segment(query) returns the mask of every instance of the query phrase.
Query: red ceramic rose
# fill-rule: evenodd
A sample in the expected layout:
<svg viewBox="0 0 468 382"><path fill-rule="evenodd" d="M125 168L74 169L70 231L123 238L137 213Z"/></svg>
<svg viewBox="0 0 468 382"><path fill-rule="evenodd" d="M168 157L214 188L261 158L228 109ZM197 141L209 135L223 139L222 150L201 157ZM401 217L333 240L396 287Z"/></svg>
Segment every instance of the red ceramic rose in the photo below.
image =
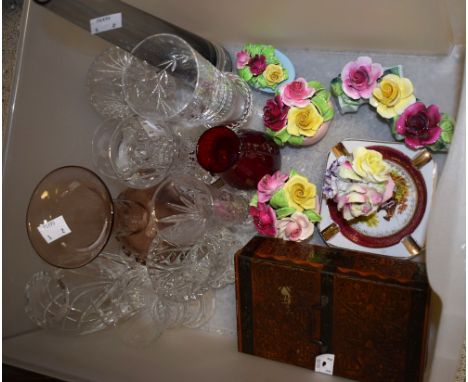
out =
<svg viewBox="0 0 468 382"><path fill-rule="evenodd" d="M249 60L248 65L250 68L251 73L255 76L257 76L261 74L265 71L267 65L266 61L266 57L263 55L259 55L257 54Z"/></svg>
<svg viewBox="0 0 468 382"><path fill-rule="evenodd" d="M427 145L434 144L439 138L442 131L439 125L441 118L438 107L434 105L427 107L421 102L417 102L405 109L402 115L398 119L396 125L396 132L405 137L405 143L410 147L414 149L418 149Z"/></svg>
<svg viewBox="0 0 468 382"><path fill-rule="evenodd" d="M280 96L277 96L272 99L268 100L263 110L264 112L263 118L264 122L264 125L274 131L279 131L286 125L289 108L288 106L284 104Z"/></svg>

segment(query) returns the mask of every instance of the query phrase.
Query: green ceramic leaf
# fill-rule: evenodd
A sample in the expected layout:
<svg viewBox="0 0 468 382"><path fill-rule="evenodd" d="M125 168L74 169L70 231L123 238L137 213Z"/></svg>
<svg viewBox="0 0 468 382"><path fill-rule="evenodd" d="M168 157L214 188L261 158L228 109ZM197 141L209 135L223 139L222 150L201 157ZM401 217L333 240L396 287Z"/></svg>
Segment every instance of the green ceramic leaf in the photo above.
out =
<svg viewBox="0 0 468 382"><path fill-rule="evenodd" d="M308 85L313 88L317 91L319 91L323 89L325 89L323 85L320 82L316 81L310 81L309 80Z"/></svg>
<svg viewBox="0 0 468 382"><path fill-rule="evenodd" d="M255 207L259 206L258 205L258 195L259 194L255 193L250 201L249 205Z"/></svg>
<svg viewBox="0 0 468 382"><path fill-rule="evenodd" d="M270 201L270 205L275 209L281 209L279 208L289 207L289 204L287 200L286 193L284 189L280 189L280 190L274 193Z"/></svg>
<svg viewBox="0 0 468 382"><path fill-rule="evenodd" d="M322 218L321 217L320 215L313 210L304 210L303 212L311 222L315 223L316 222L320 222Z"/></svg>
<svg viewBox="0 0 468 382"><path fill-rule="evenodd" d="M255 44L247 44L244 46L244 50L246 50L249 54L252 57L256 55L257 54L261 54L262 48L261 50L261 45Z"/></svg>
<svg viewBox="0 0 468 382"><path fill-rule="evenodd" d="M289 78L289 74L287 69L285 68L283 68L284 80L285 80Z"/></svg>
<svg viewBox="0 0 468 382"><path fill-rule="evenodd" d="M277 137L273 137L273 141L279 146L281 147L284 146L284 142L283 142L279 139Z"/></svg>
<svg viewBox="0 0 468 382"><path fill-rule="evenodd" d="M442 141L445 143L451 143L453 136L454 126L455 122L448 114L444 113L443 112L442 117L442 118L439 124L442 130L441 137Z"/></svg>
<svg viewBox="0 0 468 382"><path fill-rule="evenodd" d="M425 147L434 152L446 152L448 151L448 147L440 138L438 141L431 145Z"/></svg>
<svg viewBox="0 0 468 382"><path fill-rule="evenodd" d="M396 141L403 141L405 137L397 133L396 128L397 118L395 117L393 118L388 120L389 125L390 125L392 135Z"/></svg>
<svg viewBox="0 0 468 382"><path fill-rule="evenodd" d="M240 77L246 81L249 81L253 76L253 75L250 70L247 66L239 70L239 73Z"/></svg>
<svg viewBox="0 0 468 382"><path fill-rule="evenodd" d="M259 75L258 77L257 75L257 86L261 88L269 87L269 86L266 81L263 75Z"/></svg>
<svg viewBox="0 0 468 382"><path fill-rule="evenodd" d="M270 57L274 57L275 55L275 48L271 45L263 45L262 47L261 45L261 50L262 54L266 56L267 58Z"/></svg>
<svg viewBox="0 0 468 382"><path fill-rule="evenodd" d="M289 175L290 178L296 175L300 175L299 174L295 169L291 169Z"/></svg>
<svg viewBox="0 0 468 382"><path fill-rule="evenodd" d="M330 85L331 89L331 93L336 97L338 97L343 94L344 94L342 87L342 81L340 77L335 77L337 78L332 79Z"/></svg>
<svg viewBox="0 0 468 382"><path fill-rule="evenodd" d="M300 136L294 136L290 135L287 142L292 145L296 145L297 146L302 145L303 141L304 141L304 137Z"/></svg>
<svg viewBox="0 0 468 382"><path fill-rule="evenodd" d="M285 207L275 210L276 215L278 219L282 219L293 214L293 213L297 211L293 208L289 207Z"/></svg>
<svg viewBox="0 0 468 382"><path fill-rule="evenodd" d="M333 116L333 109L329 104L327 99L322 97L312 97L311 102L315 105L319 112L322 117L323 117L324 121L326 121L330 120Z"/></svg>
<svg viewBox="0 0 468 382"><path fill-rule="evenodd" d="M389 74L394 74L398 76L403 77L403 68L400 64L396 66L385 69L381 78L386 75Z"/></svg>
<svg viewBox="0 0 468 382"><path fill-rule="evenodd" d="M285 127L279 131L274 133L274 137L278 139L283 143L287 142L290 136L291 135L287 132L287 128Z"/></svg>

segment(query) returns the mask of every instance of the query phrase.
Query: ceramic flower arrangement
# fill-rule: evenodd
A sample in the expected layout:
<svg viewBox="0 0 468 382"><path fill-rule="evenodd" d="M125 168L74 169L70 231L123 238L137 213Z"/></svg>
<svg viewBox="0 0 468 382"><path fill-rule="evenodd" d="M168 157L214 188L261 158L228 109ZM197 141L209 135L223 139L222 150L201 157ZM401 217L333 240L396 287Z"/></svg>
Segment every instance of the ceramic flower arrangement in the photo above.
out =
<svg viewBox="0 0 468 382"><path fill-rule="evenodd" d="M349 221L357 218L370 216L376 212L388 201L393 197L395 187L395 183L392 178L390 165L384 160L382 154L374 150L370 150L363 147L357 147L353 152L351 157L342 156L333 161L326 171L323 193L326 198L337 203L337 208L342 214L344 219Z"/></svg>
<svg viewBox="0 0 468 382"><path fill-rule="evenodd" d="M298 78L287 84L282 85L277 92L275 97L267 101L263 109L263 120L267 135L271 136L276 143L281 146L287 143L292 145L299 146L311 145L319 141L326 133L334 115L334 111L333 106L330 100L330 94L319 81L307 81L303 78Z"/></svg>
<svg viewBox="0 0 468 382"><path fill-rule="evenodd" d="M289 75L288 71L281 62L277 55L274 47L270 45L252 44L246 44L241 51L236 53L236 66L240 77L245 80L248 84L257 89L269 88L273 91L277 90L278 85L288 79Z"/></svg>
<svg viewBox="0 0 468 382"><path fill-rule="evenodd" d="M345 65L340 75L331 81L331 92L336 97L341 113L356 112L362 104L368 103L375 108L378 115L387 121L390 126L393 137L399 141L404 141L407 146L413 149L419 149L425 147L432 151L447 151L453 137L454 121L450 116L444 113L440 113L437 105L426 106L415 97L413 84L409 79L404 77L401 65L385 69L378 63L374 63L370 57L358 57L355 61L351 61Z"/></svg>
<svg viewBox="0 0 468 382"><path fill-rule="evenodd" d="M278 171L271 175L266 175L258 182L257 192L250 202L249 213L253 218L254 225L258 233L267 236L281 238L285 240L296 241L302 241L311 237L314 231L314 223L319 222L321 218L317 211L318 205L315 185L309 182L307 178L293 170L289 174L285 174Z"/></svg>

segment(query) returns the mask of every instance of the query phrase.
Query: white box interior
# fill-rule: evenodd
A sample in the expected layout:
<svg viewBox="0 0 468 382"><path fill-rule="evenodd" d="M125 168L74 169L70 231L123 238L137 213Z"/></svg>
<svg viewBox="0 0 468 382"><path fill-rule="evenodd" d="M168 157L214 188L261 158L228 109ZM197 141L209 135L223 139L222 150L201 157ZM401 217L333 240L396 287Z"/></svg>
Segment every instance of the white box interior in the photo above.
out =
<svg viewBox="0 0 468 382"><path fill-rule="evenodd" d="M52 169L71 164L92 168L90 143L93 132L102 119L91 107L85 86L87 70L96 55L107 48L109 44L47 11L34 3L26 2L24 6L22 32L18 53L16 78L4 147L3 180L3 356L4 362L69 380L110 381L145 380L149 378L159 380L256 380L283 381L287 378L291 380L338 381L342 378L318 375L307 370L237 353L235 334L235 299L233 285L218 293L217 312L205 329L211 331L223 331L222 335L193 330L171 330L148 348L132 349L121 343L111 331L76 338L60 337L35 329L24 314L23 286L35 271L47 268L35 254L28 241L25 226L25 214L30 194L39 180ZM447 54L439 56L379 53L370 53L374 60L386 66L402 63L406 75L414 82L417 96L428 104L437 103L442 110L456 117L458 113L460 94L464 90L463 75L465 49L463 45L453 45L453 35L441 44L447 48ZM427 378L432 381L450 380L454 374L464 333L464 293L453 298L453 291L464 286L464 256L453 258L450 252L444 255L447 260L436 272L443 272L430 280L449 279L458 268L457 279L442 291L440 296L445 312L436 302L433 317L442 316L439 332L445 335L435 348L437 323L434 318L432 328L433 344L429 366L438 365L437 370L428 369ZM284 148L283 153L283 169L293 166L310 177L313 182L320 184L328 150L337 142L346 138L392 140L388 127L377 119L374 111L363 107L358 115L336 115L331 132L319 144L307 149ZM362 53L358 51L334 52L289 46L288 40L277 39L279 48L290 57L295 65L297 76L318 80L326 84L339 73L344 64ZM254 93L257 122L266 96ZM435 157L441 171L444 166L446 155L442 154ZM242 46L238 43L225 45L232 54ZM462 109L457 127L465 128L465 115ZM441 243L459 252L459 247L450 247L450 240L447 236ZM450 162L465 167L464 156ZM108 183L115 193L120 187L116 184ZM462 210L454 221L462 221ZM316 233L314 242L323 244ZM260 124L249 126L260 130Z"/></svg>

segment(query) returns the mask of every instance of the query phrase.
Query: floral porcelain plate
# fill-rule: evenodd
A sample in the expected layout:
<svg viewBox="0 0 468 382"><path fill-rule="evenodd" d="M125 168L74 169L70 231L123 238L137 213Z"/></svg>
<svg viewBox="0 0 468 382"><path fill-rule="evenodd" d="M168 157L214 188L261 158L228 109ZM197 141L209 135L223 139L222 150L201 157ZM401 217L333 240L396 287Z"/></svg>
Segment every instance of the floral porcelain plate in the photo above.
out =
<svg viewBox="0 0 468 382"><path fill-rule="evenodd" d="M361 217L351 220L345 220L334 201L323 197L321 203L321 211L322 219L319 225L319 230L324 241L329 245L348 249L365 251L377 254L406 258L418 255L424 247L425 234L433 191L435 185L436 165L427 150L416 152L399 143L375 142L356 140L346 140L333 147L327 159L327 170L338 157L352 152L358 147L362 147L379 152L390 167L390 174L395 184L391 203L384 204L376 213L366 217Z"/></svg>

